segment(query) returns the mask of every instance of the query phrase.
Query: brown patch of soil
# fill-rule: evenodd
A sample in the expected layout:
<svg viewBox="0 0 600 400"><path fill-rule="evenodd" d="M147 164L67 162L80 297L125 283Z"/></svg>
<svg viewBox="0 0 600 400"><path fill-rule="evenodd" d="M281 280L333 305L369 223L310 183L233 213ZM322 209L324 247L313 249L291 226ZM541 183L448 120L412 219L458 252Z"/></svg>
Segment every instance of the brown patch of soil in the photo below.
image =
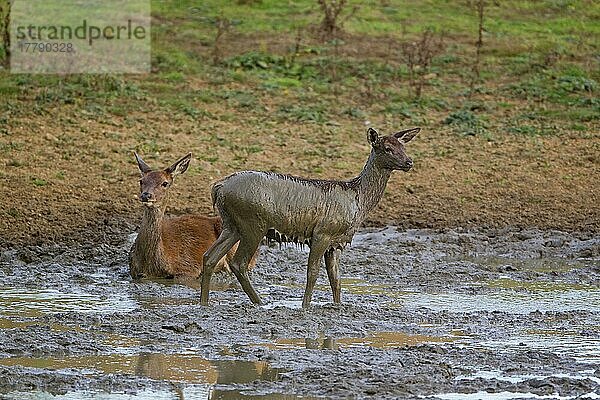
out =
<svg viewBox="0 0 600 400"><path fill-rule="evenodd" d="M262 128L259 121L241 116L234 122L211 120L200 123L186 116L178 116L160 107L122 117L112 115L88 120L75 106L51 106L44 114L24 113L9 120L0 159L3 194L0 198L0 238L2 245L59 241L68 239L102 241L111 233L125 234L133 230L140 216L140 207L137 201L138 173L131 151L137 148L154 167L167 165L188 151L194 152L192 168L176 182L169 209L172 214L190 212L211 213L210 186L216 179L241 169L262 169L329 178L350 178L359 172L369 152L362 128L353 121L340 121L341 126L328 134L322 125L273 123L269 129ZM415 169L407 174L398 172L393 175L382 201L366 222L371 225L393 224L405 227L436 227L479 226L502 227L509 226L598 231L600 224L600 199L598 193L598 133L565 133L552 137L531 137L498 134L494 142L478 137L459 137L444 126L429 126L407 148L415 160ZM237 148L255 144L262 146L263 151L241 156ZM150 138L159 149L149 153L145 144ZM317 147L324 155L306 151ZM212 104L216 109L224 104ZM220 142L232 142L228 147Z"/></svg>

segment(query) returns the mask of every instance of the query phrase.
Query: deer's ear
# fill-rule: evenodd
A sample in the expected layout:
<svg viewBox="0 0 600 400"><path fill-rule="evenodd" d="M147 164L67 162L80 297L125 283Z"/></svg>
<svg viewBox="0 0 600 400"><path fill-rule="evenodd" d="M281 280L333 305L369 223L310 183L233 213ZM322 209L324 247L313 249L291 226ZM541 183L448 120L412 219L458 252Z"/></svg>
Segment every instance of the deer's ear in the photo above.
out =
<svg viewBox="0 0 600 400"><path fill-rule="evenodd" d="M183 173L188 169L190 162L192 154L193 153L188 153L188 154L177 161L172 165L166 169L164 171L170 174L174 177L175 176Z"/></svg>
<svg viewBox="0 0 600 400"><path fill-rule="evenodd" d="M138 166L139 169L142 174L144 174L152 171L152 168L147 165L139 155L135 152L134 151L134 155L136 159Z"/></svg>
<svg viewBox="0 0 600 400"><path fill-rule="evenodd" d="M372 128L369 128L367 134L367 138L370 144L374 147L378 146L381 142L381 138L376 130Z"/></svg>
<svg viewBox="0 0 600 400"><path fill-rule="evenodd" d="M400 131L394 134L393 136L404 143L408 143L411 140L419 133L420 129L421 128L411 128L406 130Z"/></svg>

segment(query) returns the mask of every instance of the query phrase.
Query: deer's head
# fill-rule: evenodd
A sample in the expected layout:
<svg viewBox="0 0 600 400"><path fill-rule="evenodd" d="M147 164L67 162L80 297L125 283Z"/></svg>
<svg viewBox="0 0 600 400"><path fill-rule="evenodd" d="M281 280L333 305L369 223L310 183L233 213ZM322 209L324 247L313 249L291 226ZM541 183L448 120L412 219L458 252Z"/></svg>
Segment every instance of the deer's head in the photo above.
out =
<svg viewBox="0 0 600 400"><path fill-rule="evenodd" d="M165 199L169 189L173 183L174 177L185 172L188 168L191 158L191 153L189 153L167 168L160 170L152 170L143 160L138 154L134 152L135 157L141 174L139 200L147 206L152 207L157 206Z"/></svg>
<svg viewBox="0 0 600 400"><path fill-rule="evenodd" d="M405 145L417 135L421 128L413 128L401 131L388 136L381 137L375 129L369 128L367 135L368 140L372 147L376 157L375 161L380 167L391 170L398 170L409 171L413 165L413 160L405 153Z"/></svg>

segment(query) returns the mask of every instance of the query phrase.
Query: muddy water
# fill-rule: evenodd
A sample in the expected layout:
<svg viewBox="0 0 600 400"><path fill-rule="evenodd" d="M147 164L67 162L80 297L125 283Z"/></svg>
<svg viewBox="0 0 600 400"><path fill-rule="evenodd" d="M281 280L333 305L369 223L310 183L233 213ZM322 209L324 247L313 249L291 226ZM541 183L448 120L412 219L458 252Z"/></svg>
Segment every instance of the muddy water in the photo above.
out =
<svg viewBox="0 0 600 400"><path fill-rule="evenodd" d="M0 254L0 399L239 399L356 398L474 399L549 398L600 398L600 236L536 231L401 231L391 228L362 231L342 256L343 304L334 306L324 272L320 275L311 310L300 309L305 277L306 249L265 247L251 277L267 304L253 307L232 278L223 275L215 279L211 306L199 306L197 281L147 280L133 283L127 275L126 256L130 241L68 248L62 246L10 249Z"/></svg>

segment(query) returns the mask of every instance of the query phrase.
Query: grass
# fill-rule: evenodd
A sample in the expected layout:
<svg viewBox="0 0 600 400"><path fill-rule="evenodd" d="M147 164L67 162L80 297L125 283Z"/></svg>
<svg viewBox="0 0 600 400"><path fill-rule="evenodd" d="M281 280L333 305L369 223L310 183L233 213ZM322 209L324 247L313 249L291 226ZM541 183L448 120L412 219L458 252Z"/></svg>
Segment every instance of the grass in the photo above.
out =
<svg viewBox="0 0 600 400"><path fill-rule="evenodd" d="M377 114L427 123L419 114L444 112L446 116L461 113L468 81L477 21L475 13L463 2L426 1L406 4L394 1L372 4L359 1L349 2L359 10L344 25L347 34L336 57L331 43L321 43L309 34L309 28L318 24L320 17L316 2L306 0L289 3L266 0L246 4L185 1L153 1L153 74L147 77L103 76L38 76L0 75L0 92L9 104L30 92L38 110L52 104L75 105L93 115L124 115L144 108L148 100L181 116L196 119L230 120L232 115L208 106L224 102L235 111L260 115L273 108L279 118L325 125L338 115L358 119ZM478 93L490 95L499 103L510 104L521 101L542 103L551 108L549 114L560 122L589 122L595 119L599 74L592 57L598 50L599 29L593 18L600 17L600 6L593 1L547 1L536 2L510 1L488 6L486 11L482 66L483 81L476 86ZM446 32L448 47L444 54L434 59L423 97L417 105L407 89L407 71L399 57L399 41L416 37L425 28ZM238 21L223 41L225 56L221 65L213 66L209 61L216 28L206 20L219 15ZM190 77L199 77L209 84L198 91L189 87ZM305 28L297 54L293 53L296 28ZM494 120L494 113L483 112L480 118ZM243 38L240 47L232 36ZM471 123L471 132L482 131ZM384 38L364 40L370 36ZM223 85L233 87L220 90Z"/></svg>

